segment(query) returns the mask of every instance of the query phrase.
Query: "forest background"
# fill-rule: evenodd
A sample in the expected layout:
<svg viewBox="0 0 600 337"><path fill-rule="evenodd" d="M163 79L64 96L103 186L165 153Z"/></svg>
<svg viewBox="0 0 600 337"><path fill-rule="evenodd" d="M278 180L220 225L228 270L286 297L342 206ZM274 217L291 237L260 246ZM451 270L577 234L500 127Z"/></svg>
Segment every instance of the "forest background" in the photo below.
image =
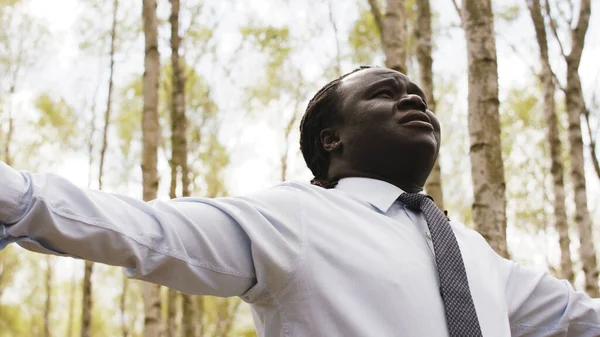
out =
<svg viewBox="0 0 600 337"><path fill-rule="evenodd" d="M598 166L600 126L600 21L596 0L381 0L334 1L330 0L186 0L54 0L0 0L0 159L18 169L60 174L78 185L150 200L192 195L214 197L251 193L287 180L310 181L311 176L298 149L298 124L310 97L327 82L364 64L393 67L406 73L429 94L428 103L441 121L443 139L439 162L426 189L452 217L481 232L498 252L530 267L544 269L573 283L575 288L599 297L597 252L600 233L600 170ZM36 255L12 245L0 253L0 336L256 336L248 306L239 300L185 295L125 278L119 268L64 258Z"/></svg>

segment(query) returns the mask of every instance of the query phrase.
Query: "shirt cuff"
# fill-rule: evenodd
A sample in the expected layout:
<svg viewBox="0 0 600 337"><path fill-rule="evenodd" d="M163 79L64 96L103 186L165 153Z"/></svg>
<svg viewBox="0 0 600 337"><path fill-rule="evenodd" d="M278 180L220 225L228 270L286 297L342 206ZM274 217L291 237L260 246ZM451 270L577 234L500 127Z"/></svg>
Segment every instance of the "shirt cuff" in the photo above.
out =
<svg viewBox="0 0 600 337"><path fill-rule="evenodd" d="M0 161L0 224L8 225L16 223L26 213L28 201L26 195L28 190L29 182L28 176L10 167L4 163ZM3 235L3 228L0 232L0 239Z"/></svg>

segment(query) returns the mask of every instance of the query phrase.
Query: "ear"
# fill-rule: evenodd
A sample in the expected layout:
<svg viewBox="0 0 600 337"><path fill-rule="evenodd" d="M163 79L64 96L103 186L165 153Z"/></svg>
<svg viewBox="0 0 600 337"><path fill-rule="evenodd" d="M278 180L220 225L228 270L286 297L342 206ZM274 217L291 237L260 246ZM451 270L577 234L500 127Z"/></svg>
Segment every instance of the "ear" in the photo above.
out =
<svg viewBox="0 0 600 337"><path fill-rule="evenodd" d="M340 141L338 132L332 128L324 128L320 133L320 140L323 147L327 152L331 152L335 151L339 149L341 145L341 141Z"/></svg>

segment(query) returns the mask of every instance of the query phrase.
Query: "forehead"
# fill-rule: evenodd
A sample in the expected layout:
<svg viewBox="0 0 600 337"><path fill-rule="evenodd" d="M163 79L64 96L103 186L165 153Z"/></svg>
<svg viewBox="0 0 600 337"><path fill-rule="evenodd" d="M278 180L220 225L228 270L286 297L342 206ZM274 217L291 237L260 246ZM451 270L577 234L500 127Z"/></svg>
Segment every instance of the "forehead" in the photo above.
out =
<svg viewBox="0 0 600 337"><path fill-rule="evenodd" d="M344 91L353 91L368 87L372 84L382 80L390 78L405 83L411 83L411 80L405 75L397 71L385 68L368 68L354 73L344 78L340 84L340 88Z"/></svg>

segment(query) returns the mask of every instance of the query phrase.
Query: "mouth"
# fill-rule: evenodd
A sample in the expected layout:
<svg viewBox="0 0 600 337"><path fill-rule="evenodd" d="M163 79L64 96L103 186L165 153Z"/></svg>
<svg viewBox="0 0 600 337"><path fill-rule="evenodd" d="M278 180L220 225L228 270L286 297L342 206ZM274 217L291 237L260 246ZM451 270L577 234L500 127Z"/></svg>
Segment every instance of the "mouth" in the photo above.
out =
<svg viewBox="0 0 600 337"><path fill-rule="evenodd" d="M433 126L429 117L425 113L420 111L415 110L413 111L406 112L398 122L401 125L409 127L414 127L423 128L431 130L434 130Z"/></svg>

